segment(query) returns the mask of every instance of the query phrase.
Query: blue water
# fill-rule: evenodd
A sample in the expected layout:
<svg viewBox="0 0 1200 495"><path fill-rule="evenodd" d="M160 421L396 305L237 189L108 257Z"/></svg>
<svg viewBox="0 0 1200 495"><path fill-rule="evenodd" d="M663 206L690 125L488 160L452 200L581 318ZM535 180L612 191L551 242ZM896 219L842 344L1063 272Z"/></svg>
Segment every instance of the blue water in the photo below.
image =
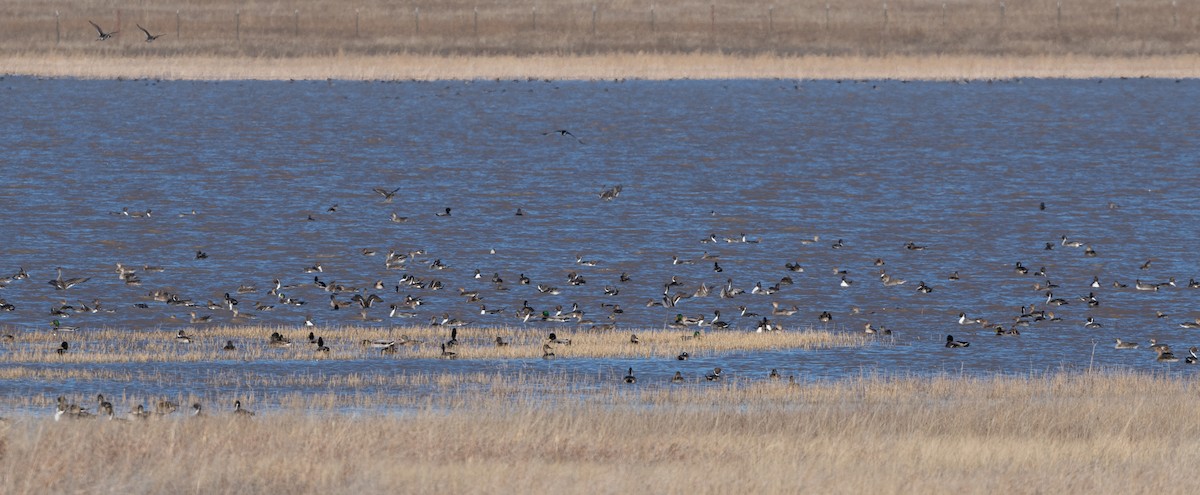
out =
<svg viewBox="0 0 1200 495"><path fill-rule="evenodd" d="M512 313L526 301L539 312L574 303L595 323L610 322L604 302L624 308L614 322L628 329L663 328L678 314L711 317L717 309L736 331L752 331L758 318L739 317L740 305L790 330L812 327L859 333L867 321L895 332L864 348L729 354L681 363L610 361L407 363L425 370L564 369L600 376L637 365L642 383L665 382L677 368L695 373L721 365L733 376L758 377L771 368L810 378L836 378L864 373L1022 373L1095 366L1190 373L1190 366L1158 363L1145 347L1151 337L1170 344L1180 357L1200 341L1200 333L1177 326L1200 315L1189 279L1198 276L1196 188L1200 183L1200 80L1029 80L982 83L872 81L462 82L191 82L49 80L7 76L0 83L0 277L25 269L31 279L9 281L0 295L17 309L0 314L6 333L49 330L51 307L98 300L113 313L71 314L69 324L83 328L189 328L189 310L229 324L229 311L166 305L147 296L162 289L203 304L252 283L259 291L235 296L258 325L299 326L308 314L320 325L398 326L414 320L387 319L388 306L408 295L423 297L416 322L448 314L473 325L540 325L560 333L583 332L591 325L521 323ZM160 384L26 383L0 387L4 394L90 392L99 386L180 394L213 394L201 372L181 374ZM314 276L384 298L370 313L384 322L362 322L356 310L332 311ZM997 337L991 328L956 323L960 311L1008 327L1029 304L1063 319L1031 323L1019 337ZM673 275L683 283L670 291L691 293L702 283L713 289L709 297L684 299L674 308L652 307ZM269 361L212 365L268 374L309 367L309 362ZM141 286L126 285L114 271L116 264L162 266L163 272L139 272ZM325 365L338 374L379 370L380 364L368 359ZM295 287L283 292L308 304L288 307L267 293L275 279ZM426 251L395 271L384 267L387 251ZM1069 304L1051 308L1034 284L1049 281ZM444 283L440 291L397 285L404 274ZM65 277L92 278L63 292L49 285L60 266ZM772 286L786 275L795 282L772 295L751 295L752 286ZM1137 352L1117 352L1111 345L1115 337L1143 343ZM1134 282L1165 283L1173 276L1177 283L1155 292L1133 290ZM800 308L793 316L770 316L771 301ZM717 297L726 280L747 292L729 300ZM973 345L951 351L940 345L948 333ZM1062 235L1093 248L1097 256L1061 244ZM466 302L457 289L480 290L482 302ZM621 184L619 197L603 202L600 191ZM1077 298L1091 291L1102 304L1091 308ZM508 310L502 315L480 316L479 305ZM390 204L373 188L400 189ZM884 287L881 271L908 283ZM561 288L557 296L537 292L537 283ZM493 290L491 275L503 277L507 291ZM720 274L701 254L720 255ZM566 283L571 271L588 280L581 286ZM272 312L253 311L255 301L277 306ZM114 213L123 210L152 213L143 219ZM935 289L926 295L915 291L920 280ZM855 283L842 289L837 268ZM127 365L137 371L177 365ZM606 284L621 290L617 297L602 294ZM800 263L804 272L788 272L785 263ZM1104 326L1084 329L1088 315ZM757 243L726 243L743 235ZM696 263L674 266L672 255ZM435 259L450 268L429 269ZM1031 273L1014 273L1018 261Z"/></svg>

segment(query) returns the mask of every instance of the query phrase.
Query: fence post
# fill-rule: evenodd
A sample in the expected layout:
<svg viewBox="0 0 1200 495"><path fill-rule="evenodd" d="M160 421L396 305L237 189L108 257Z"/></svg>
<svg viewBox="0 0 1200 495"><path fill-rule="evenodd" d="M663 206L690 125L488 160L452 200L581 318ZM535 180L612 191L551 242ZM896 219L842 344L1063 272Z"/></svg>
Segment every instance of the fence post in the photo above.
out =
<svg viewBox="0 0 1200 495"><path fill-rule="evenodd" d="M478 37L478 8L476 5L473 12L473 32L474 36Z"/></svg>
<svg viewBox="0 0 1200 495"><path fill-rule="evenodd" d="M355 38L360 37L360 9L356 8L355 11Z"/></svg>
<svg viewBox="0 0 1200 495"><path fill-rule="evenodd" d="M1115 28L1119 29L1120 25L1120 3L1118 0L1115 4L1115 15L1114 20Z"/></svg>
<svg viewBox="0 0 1200 495"><path fill-rule="evenodd" d="M650 26L652 32L656 32L655 13L655 7L652 3L650 10Z"/></svg>
<svg viewBox="0 0 1200 495"><path fill-rule="evenodd" d="M1061 28L1062 13L1062 4L1061 0L1058 0L1057 3L1056 28Z"/></svg>
<svg viewBox="0 0 1200 495"><path fill-rule="evenodd" d="M596 4L593 4L592 13L591 25L592 35L595 36L596 34L596 28L597 8Z"/></svg>
<svg viewBox="0 0 1200 495"><path fill-rule="evenodd" d="M240 9L235 10L235 36L237 41L240 41Z"/></svg>
<svg viewBox="0 0 1200 495"><path fill-rule="evenodd" d="M941 27L944 29L946 25L946 2L944 1L942 2L941 11Z"/></svg>
<svg viewBox="0 0 1200 495"><path fill-rule="evenodd" d="M294 9L294 29L293 33L294 37L298 37L298 9Z"/></svg>
<svg viewBox="0 0 1200 495"><path fill-rule="evenodd" d="M1175 0L1172 0L1172 27L1177 29L1178 25L1177 6Z"/></svg>
<svg viewBox="0 0 1200 495"><path fill-rule="evenodd" d="M888 15L888 9L886 1L883 4L883 26L885 30L887 29L888 25L889 16Z"/></svg>
<svg viewBox="0 0 1200 495"><path fill-rule="evenodd" d="M60 14L58 10L55 11L56 27L56 45L60 43L61 39L60 18Z"/></svg>
<svg viewBox="0 0 1200 495"><path fill-rule="evenodd" d="M1000 24L1001 28L1004 28L1006 19L1006 9L1005 2L1001 1L999 6L1000 20Z"/></svg>
<svg viewBox="0 0 1200 495"><path fill-rule="evenodd" d="M414 25L415 33L418 34L420 33L420 14L419 7L415 7L414 14Z"/></svg>
<svg viewBox="0 0 1200 495"><path fill-rule="evenodd" d="M531 10L532 30L535 31L537 30L537 25L536 6L533 6Z"/></svg>
<svg viewBox="0 0 1200 495"><path fill-rule="evenodd" d="M711 35L715 40L715 3L710 3L710 29Z"/></svg>
<svg viewBox="0 0 1200 495"><path fill-rule="evenodd" d="M768 7L768 34L773 34L773 6Z"/></svg>
<svg viewBox="0 0 1200 495"><path fill-rule="evenodd" d="M830 5L827 1L825 4L825 29L827 32L830 28Z"/></svg>
<svg viewBox="0 0 1200 495"><path fill-rule="evenodd" d="M180 10L177 9L175 18L176 22L176 38L177 40L180 36L180 27L181 23L180 14Z"/></svg>

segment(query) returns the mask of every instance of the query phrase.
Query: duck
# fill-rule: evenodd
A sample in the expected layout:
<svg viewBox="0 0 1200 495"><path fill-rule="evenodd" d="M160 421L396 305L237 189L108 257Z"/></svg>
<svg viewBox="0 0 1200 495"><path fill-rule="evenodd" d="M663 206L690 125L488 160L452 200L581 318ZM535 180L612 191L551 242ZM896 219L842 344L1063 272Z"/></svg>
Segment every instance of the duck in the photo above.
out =
<svg viewBox="0 0 1200 495"><path fill-rule="evenodd" d="M680 371L676 371L675 375L672 377L671 382L674 383L683 383L684 379Z"/></svg>
<svg viewBox="0 0 1200 495"><path fill-rule="evenodd" d="M98 33L98 37L95 41L104 41L109 39L116 34L120 32L118 31L105 32L100 26L93 22L92 20L87 21L96 29Z"/></svg>
<svg viewBox="0 0 1200 495"><path fill-rule="evenodd" d="M781 379L781 376L777 370L778 369L772 368L768 376L769 379L776 380Z"/></svg>
<svg viewBox="0 0 1200 495"><path fill-rule="evenodd" d="M255 412L244 409L240 400L235 400L233 414L237 417L250 417L255 415Z"/></svg>
<svg viewBox="0 0 1200 495"><path fill-rule="evenodd" d="M556 334L552 332L548 335L548 339L549 343L556 344L567 345L571 345L571 339L562 339L558 338Z"/></svg>
<svg viewBox="0 0 1200 495"><path fill-rule="evenodd" d="M554 351L554 347L548 343L543 344L543 354L542 359L553 359L557 356Z"/></svg>
<svg viewBox="0 0 1200 495"><path fill-rule="evenodd" d="M640 344L640 340L636 334L631 334L630 339L630 343L635 344Z"/></svg>
<svg viewBox="0 0 1200 495"><path fill-rule="evenodd" d="M690 356L688 352L684 351L677 355L677 360L683 361L688 360Z"/></svg>
<svg viewBox="0 0 1200 495"><path fill-rule="evenodd" d="M962 348L969 347L969 342L955 340L952 335L947 335L945 347L950 348Z"/></svg>
<svg viewBox="0 0 1200 495"><path fill-rule="evenodd" d="M202 416L202 407L200 403L192 403L191 409L190 416L195 417Z"/></svg>
<svg viewBox="0 0 1200 495"><path fill-rule="evenodd" d="M1155 292L1159 290L1159 285L1151 283L1144 283L1139 280L1141 279L1135 279L1135 289L1142 291L1155 291Z"/></svg>
<svg viewBox="0 0 1200 495"><path fill-rule="evenodd" d="M636 384L636 378L632 372L632 368L630 367L627 375L623 377L624 383L629 384Z"/></svg>
<svg viewBox="0 0 1200 495"><path fill-rule="evenodd" d="M129 414L132 419L143 420L148 419L151 415L150 411L145 410L144 406L141 404L137 404L134 408Z"/></svg>
<svg viewBox="0 0 1200 495"><path fill-rule="evenodd" d="M440 357L447 359L453 359L458 355L455 352L446 350L446 344L442 343L441 346L441 353Z"/></svg>
<svg viewBox="0 0 1200 495"><path fill-rule="evenodd" d="M155 403L155 413L159 415L167 415L172 413L178 410L178 404L168 400L163 400Z"/></svg>
<svg viewBox="0 0 1200 495"><path fill-rule="evenodd" d="M1085 324L1084 325L1085 328L1099 328L1103 326L1099 323L1094 321L1094 317L1088 316Z"/></svg>
<svg viewBox="0 0 1200 495"><path fill-rule="evenodd" d="M174 340L178 343L191 343L193 338L185 334L185 330L179 330Z"/></svg>
<svg viewBox="0 0 1200 495"><path fill-rule="evenodd" d="M63 341L58 348L55 349L56 354L63 355L67 353L69 349L69 345L67 341Z"/></svg>
<svg viewBox="0 0 1200 495"><path fill-rule="evenodd" d="M1200 348L1193 346L1189 349L1189 356L1185 357L1185 364L1196 364L1200 363L1200 356L1196 353L1200 352Z"/></svg>
<svg viewBox="0 0 1200 495"><path fill-rule="evenodd" d="M442 212L439 212L435 214L436 216L443 217L447 217L451 216L451 209L450 207L446 207Z"/></svg>
<svg viewBox="0 0 1200 495"><path fill-rule="evenodd" d="M721 378L722 369L719 367L715 367L713 372L705 375L705 379L708 381L719 381Z"/></svg>
<svg viewBox="0 0 1200 495"><path fill-rule="evenodd" d="M1179 323L1179 327L1189 329L1193 329L1200 328L1200 318L1196 318L1194 321L1188 322Z"/></svg>
<svg viewBox="0 0 1200 495"><path fill-rule="evenodd" d="M222 348L223 351L232 351L236 350L236 348L232 341L233 340L228 340Z"/></svg>
<svg viewBox="0 0 1200 495"><path fill-rule="evenodd" d="M1119 338L1115 338L1115 349L1135 349L1139 348L1140 344L1133 342L1126 342Z"/></svg>
<svg viewBox="0 0 1200 495"><path fill-rule="evenodd" d="M505 341L502 336L497 336L495 340L495 345L498 347L502 347L509 346L509 342Z"/></svg>
<svg viewBox="0 0 1200 495"><path fill-rule="evenodd" d="M1161 362L1165 362L1170 363L1179 361L1179 358L1172 353L1168 345L1163 345L1155 351L1159 354L1158 355L1155 361Z"/></svg>

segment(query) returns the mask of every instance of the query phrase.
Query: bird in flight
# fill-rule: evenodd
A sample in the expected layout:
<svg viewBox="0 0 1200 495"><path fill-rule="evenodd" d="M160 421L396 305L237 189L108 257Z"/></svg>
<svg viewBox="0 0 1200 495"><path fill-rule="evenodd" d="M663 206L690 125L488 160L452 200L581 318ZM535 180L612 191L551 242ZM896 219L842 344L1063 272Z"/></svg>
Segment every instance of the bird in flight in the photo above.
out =
<svg viewBox="0 0 1200 495"><path fill-rule="evenodd" d="M542 135L558 134L562 136L569 136L576 139L581 145L584 142L568 130L564 129L558 129L558 130L543 132Z"/></svg>
<svg viewBox="0 0 1200 495"><path fill-rule="evenodd" d="M147 30L139 25L141 24L135 24L139 29L145 33L146 37L146 43L152 42L166 34L153 35Z"/></svg>
<svg viewBox="0 0 1200 495"><path fill-rule="evenodd" d="M376 187L372 190L377 193L384 197L383 202L386 203L391 203L395 195L400 189L399 187L389 191L383 188Z"/></svg>
<svg viewBox="0 0 1200 495"><path fill-rule="evenodd" d="M90 20L88 22L97 30L98 34L97 41L101 41L106 40L110 38L114 35L120 31L104 32L99 25Z"/></svg>

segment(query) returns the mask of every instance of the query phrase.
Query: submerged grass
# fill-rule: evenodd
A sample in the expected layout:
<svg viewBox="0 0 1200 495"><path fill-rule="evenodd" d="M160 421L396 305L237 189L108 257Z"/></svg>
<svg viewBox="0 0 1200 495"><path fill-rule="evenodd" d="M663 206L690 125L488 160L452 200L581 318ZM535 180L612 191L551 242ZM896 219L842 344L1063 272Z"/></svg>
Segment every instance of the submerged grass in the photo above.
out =
<svg viewBox="0 0 1200 495"><path fill-rule="evenodd" d="M159 330L102 329L71 332L32 331L15 333L13 341L0 344L0 363L112 363L286 360L390 358L399 359L430 359L443 357L440 344L449 340L452 329L438 326L393 327L385 330L375 327L316 327L208 326L184 330L192 342L180 343L174 332ZM555 332L559 340L571 340L570 344L552 344L557 357L632 358L669 358L685 351L696 357L736 351L811 349L865 345L873 341L864 335L811 328L800 330L757 333L726 331L703 331L695 338L696 327L665 330L583 330L568 326L542 327L465 327L458 330L458 345L452 347L456 359L524 359L541 357L550 332ZM385 354L368 343L377 340L397 342L395 354ZM287 347L270 346L268 337L275 331L293 342ZM321 352L307 339L309 331L322 338L329 352ZM62 341L68 342L69 350L61 355L57 351ZM232 341L236 350L222 350L227 341ZM631 344L631 334L639 335L640 344ZM508 345L496 346L496 337L501 337ZM11 374L20 373L19 368L7 371Z"/></svg>
<svg viewBox="0 0 1200 495"><path fill-rule="evenodd" d="M302 409L261 412L253 418L236 418L229 412L211 412L205 417L123 422L88 420L55 422L47 417L19 417L0 424L0 492L15 493L202 491L206 492L488 492L609 491L726 493L748 489L756 493L834 492L1009 493L1053 492L1152 493L1177 491L1191 482L1190 468L1200 461L1200 425L1192 413L1200 404L1200 389L1193 381L1130 373L1000 377L866 377L795 385L765 380L671 387L612 385L593 393L572 393L569 382L561 395L551 397L510 377L513 393L464 392L453 400L433 401L398 414L319 413L321 398L310 397Z"/></svg>

